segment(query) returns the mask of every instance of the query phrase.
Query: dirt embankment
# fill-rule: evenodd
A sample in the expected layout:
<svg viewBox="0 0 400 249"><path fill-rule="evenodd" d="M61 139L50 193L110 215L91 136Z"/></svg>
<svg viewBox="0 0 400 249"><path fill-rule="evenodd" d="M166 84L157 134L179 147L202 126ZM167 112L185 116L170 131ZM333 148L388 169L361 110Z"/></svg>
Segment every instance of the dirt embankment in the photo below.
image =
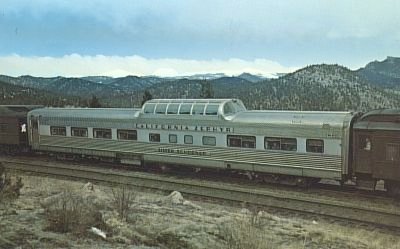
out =
<svg viewBox="0 0 400 249"><path fill-rule="evenodd" d="M178 191L170 194L142 192L124 187L114 188L78 182L24 175L22 179L23 186L20 191L20 196L13 198L0 198L0 248L186 248L208 248L247 248L364 248L400 248L400 236L392 231L359 227L352 227L348 224L329 224L325 221L286 217L282 217L260 210L252 210L186 200ZM16 178L12 176L12 181L16 183Z"/></svg>

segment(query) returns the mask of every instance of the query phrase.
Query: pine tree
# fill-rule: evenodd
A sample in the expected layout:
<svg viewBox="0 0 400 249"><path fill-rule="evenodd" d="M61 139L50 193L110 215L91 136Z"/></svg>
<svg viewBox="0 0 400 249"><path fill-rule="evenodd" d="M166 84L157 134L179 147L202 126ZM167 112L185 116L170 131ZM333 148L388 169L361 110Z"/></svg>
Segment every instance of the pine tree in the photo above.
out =
<svg viewBox="0 0 400 249"><path fill-rule="evenodd" d="M203 98L214 98L214 92L210 81L205 81L207 80L200 82L201 86L201 90L200 97Z"/></svg>
<svg viewBox="0 0 400 249"><path fill-rule="evenodd" d="M100 108L101 106L101 104L98 99L95 95L92 95L92 99L89 102L89 107L92 108Z"/></svg>
<svg viewBox="0 0 400 249"><path fill-rule="evenodd" d="M149 91L148 90L144 90L146 91L144 92L141 104L143 106L145 102L152 99L153 97Z"/></svg>

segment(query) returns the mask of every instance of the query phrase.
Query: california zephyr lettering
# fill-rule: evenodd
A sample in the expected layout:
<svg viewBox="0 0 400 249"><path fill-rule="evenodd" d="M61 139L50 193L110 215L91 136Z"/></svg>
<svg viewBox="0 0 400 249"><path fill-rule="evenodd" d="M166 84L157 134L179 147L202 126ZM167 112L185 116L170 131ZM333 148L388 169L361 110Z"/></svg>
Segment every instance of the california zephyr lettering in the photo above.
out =
<svg viewBox="0 0 400 249"><path fill-rule="evenodd" d="M167 130L188 131L197 131L215 133L231 133L235 132L233 127L229 127L209 126L194 126L180 125L150 124L140 124L134 123L136 124L133 124L135 128L142 129L148 129Z"/></svg>

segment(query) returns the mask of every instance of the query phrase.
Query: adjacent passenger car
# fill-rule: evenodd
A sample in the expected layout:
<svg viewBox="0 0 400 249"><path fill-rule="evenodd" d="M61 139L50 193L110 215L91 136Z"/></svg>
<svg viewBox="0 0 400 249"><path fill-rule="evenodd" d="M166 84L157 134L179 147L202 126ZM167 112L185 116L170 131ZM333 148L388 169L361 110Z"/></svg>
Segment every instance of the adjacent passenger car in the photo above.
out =
<svg viewBox="0 0 400 249"><path fill-rule="evenodd" d="M0 105L0 151L8 153L13 153L17 151L21 150L22 146L24 148L28 147L27 122L27 113L31 110L42 106L22 105Z"/></svg>
<svg viewBox="0 0 400 249"><path fill-rule="evenodd" d="M354 147L354 158L353 163L354 173L357 177L358 185L363 185L370 188L374 187L377 179L384 179L386 189L393 194L400 194L400 110L383 109L369 112L363 115L354 126Z"/></svg>

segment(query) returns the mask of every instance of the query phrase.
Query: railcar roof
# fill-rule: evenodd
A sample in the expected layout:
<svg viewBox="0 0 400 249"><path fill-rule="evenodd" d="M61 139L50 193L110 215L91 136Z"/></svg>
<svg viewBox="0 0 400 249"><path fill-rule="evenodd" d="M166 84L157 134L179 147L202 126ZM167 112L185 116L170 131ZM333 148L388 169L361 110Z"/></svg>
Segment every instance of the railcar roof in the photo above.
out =
<svg viewBox="0 0 400 249"><path fill-rule="evenodd" d="M400 109L377 109L379 110L374 110L366 113L359 119L361 120L365 120L373 116L399 116L400 118Z"/></svg>
<svg viewBox="0 0 400 249"><path fill-rule="evenodd" d="M239 124L263 124L286 125L308 125L319 126L328 125L332 127L342 127L347 120L349 123L356 114L349 112L324 112L302 111L271 111L267 110L257 111L249 111L243 110L232 113L232 115L226 118L227 121ZM143 109L131 108L42 108L31 111L28 115L41 115L45 117L72 118L90 118L113 119L135 119L143 115ZM168 103L179 104L186 103L194 105L198 103L217 103L221 110L225 103L233 103L231 99L222 99L182 100L162 100L159 99L146 102L146 104L153 103ZM206 118L206 116L188 114L181 117L186 118L201 120ZM153 117L162 118L171 118L178 120L180 116L160 115L156 115ZM243 104L238 99L236 103ZM148 115L154 114L146 114L145 117Z"/></svg>
<svg viewBox="0 0 400 249"><path fill-rule="evenodd" d="M400 109L378 109L380 110L375 110L365 113L354 125L354 129L367 130L400 130Z"/></svg>
<svg viewBox="0 0 400 249"><path fill-rule="evenodd" d="M247 110L241 100L237 99L154 99L148 101L143 105L142 109L141 114L148 116L157 115L157 116L164 115L185 115L183 116L195 115L198 117L202 115L205 116L225 116L232 115L238 112Z"/></svg>
<svg viewBox="0 0 400 249"><path fill-rule="evenodd" d="M141 109L131 108L40 108L42 109L37 109L30 112L29 115L34 115L36 116L41 115L47 117L72 118L91 118L114 119L131 119L137 116Z"/></svg>
<svg viewBox="0 0 400 249"><path fill-rule="evenodd" d="M0 116L6 116L11 117L9 116L15 117L19 117L26 116L27 113L31 110L42 107L43 106L35 105L0 105Z"/></svg>
<svg viewBox="0 0 400 249"><path fill-rule="evenodd" d="M353 118L355 114L348 112L329 112L307 111L273 111L263 110L261 111L247 111L238 113L232 120L233 123L263 124L290 125L290 124L297 125L295 124L308 125L313 125L318 126L323 125L327 125L335 127L342 127L345 121L349 121Z"/></svg>
<svg viewBox="0 0 400 249"><path fill-rule="evenodd" d="M190 104L197 103L210 103L221 104L230 101L235 100L233 99L154 99L146 101L146 104L153 103L192 103Z"/></svg>

